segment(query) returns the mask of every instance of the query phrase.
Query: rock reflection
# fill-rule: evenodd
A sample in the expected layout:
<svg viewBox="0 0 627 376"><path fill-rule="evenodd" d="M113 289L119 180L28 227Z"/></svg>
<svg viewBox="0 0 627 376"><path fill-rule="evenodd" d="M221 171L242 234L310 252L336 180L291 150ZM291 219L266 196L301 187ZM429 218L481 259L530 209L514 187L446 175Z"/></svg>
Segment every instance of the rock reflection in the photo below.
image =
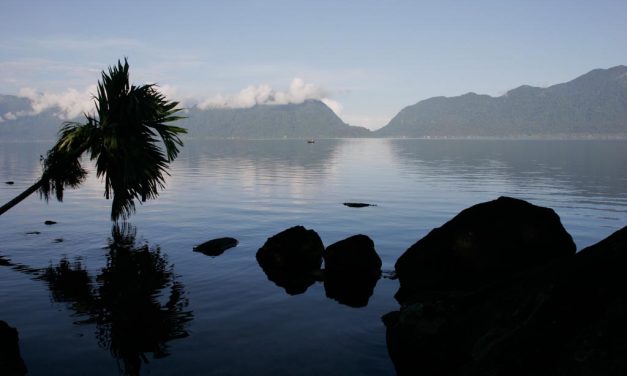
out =
<svg viewBox="0 0 627 376"><path fill-rule="evenodd" d="M325 269L324 282L324 288L327 297L336 301L341 304L356 308L367 307L370 298L373 294L379 277L345 274L337 272L330 272Z"/></svg>
<svg viewBox="0 0 627 376"><path fill-rule="evenodd" d="M130 226L113 227L107 250L107 264L94 279L80 260L71 262L65 258L43 270L12 263L5 258L3 264L47 282L54 301L67 303L73 311L85 318L76 324L96 323L96 339L100 346L107 349L120 363L120 372L126 375L139 375L142 364L148 362L147 354L152 354L155 359L169 356L168 341L188 336L187 327L194 315L187 309L188 305L183 284L178 281L171 265L159 247L136 243L136 229Z"/></svg>

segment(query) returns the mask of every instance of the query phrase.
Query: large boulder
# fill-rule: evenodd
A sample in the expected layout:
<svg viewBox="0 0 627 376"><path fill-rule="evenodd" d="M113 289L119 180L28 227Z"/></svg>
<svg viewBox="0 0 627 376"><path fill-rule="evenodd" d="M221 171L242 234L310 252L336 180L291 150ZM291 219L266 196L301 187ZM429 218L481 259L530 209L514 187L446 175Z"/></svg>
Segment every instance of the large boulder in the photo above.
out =
<svg viewBox="0 0 627 376"><path fill-rule="evenodd" d="M396 297L401 303L417 293L428 291L470 291L503 280L529 268L544 264L554 260L571 256L575 253L576 247L571 237L563 227L558 216L552 209L536 206L525 201L507 197L501 197L496 200L479 204L466 209L439 228L434 229L426 236L410 247L398 260L395 265L396 271L401 287Z"/></svg>
<svg viewBox="0 0 627 376"><path fill-rule="evenodd" d="M259 264L270 280L274 282L279 286L284 288L288 294L293 295L302 293L316 281L320 279L321 271L322 257L324 246L318 234L313 230L308 230L301 226L295 226L268 238L264 245L257 251L256 258Z"/></svg>
<svg viewBox="0 0 627 376"><path fill-rule="evenodd" d="M380 276L381 270L382 262L375 249L373 241L366 235L358 234L337 242L329 246L324 250L323 255L325 263L325 271L337 271L346 274L354 274Z"/></svg>
<svg viewBox="0 0 627 376"><path fill-rule="evenodd" d="M374 247L374 243L368 236L359 234L337 242L327 247L323 254L325 262L324 285L326 296L343 304L353 307L363 307L367 305L381 274L382 262Z"/></svg>
<svg viewBox="0 0 627 376"><path fill-rule="evenodd" d="M8 376L19 376L27 374L27 368L20 354L18 340L18 333L16 329L10 326L4 321L0 320L0 374Z"/></svg>
<svg viewBox="0 0 627 376"><path fill-rule="evenodd" d="M596 375L623 375L627 374L627 303L627 226L601 242L574 255L522 272L511 278L475 291L444 291L406 303L400 311L387 314L384 318L387 329L388 349L399 375Z"/></svg>

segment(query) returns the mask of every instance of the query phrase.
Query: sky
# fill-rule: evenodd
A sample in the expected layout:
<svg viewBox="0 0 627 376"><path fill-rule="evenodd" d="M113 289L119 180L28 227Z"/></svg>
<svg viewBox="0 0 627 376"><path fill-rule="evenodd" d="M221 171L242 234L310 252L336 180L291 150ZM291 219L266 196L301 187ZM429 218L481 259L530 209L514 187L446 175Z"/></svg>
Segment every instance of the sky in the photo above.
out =
<svg viewBox="0 0 627 376"><path fill-rule="evenodd" d="M133 84L157 83L169 99L180 100L185 106L216 107L248 107L256 104L297 103L306 99L322 99L347 123L375 129L383 126L403 108L433 96L456 96L471 92L499 96L523 84L544 87L571 80L593 69L627 64L627 1L590 0L407 1L342 0L186 1L68 1L0 0L0 93L27 96L40 107L57 103L78 115L88 107L101 71L126 57L129 62Z"/></svg>

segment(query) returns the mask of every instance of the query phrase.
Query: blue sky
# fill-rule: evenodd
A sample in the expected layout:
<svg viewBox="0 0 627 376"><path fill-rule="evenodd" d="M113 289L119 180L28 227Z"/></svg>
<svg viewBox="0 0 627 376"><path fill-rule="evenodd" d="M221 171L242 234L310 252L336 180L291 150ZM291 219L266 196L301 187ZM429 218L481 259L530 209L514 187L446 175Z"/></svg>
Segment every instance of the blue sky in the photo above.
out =
<svg viewBox="0 0 627 376"><path fill-rule="evenodd" d="M99 72L123 57L128 57L133 81L137 83L157 82L170 97L189 103L233 105L249 94L258 99L261 91L274 90L296 100L308 97L325 98L347 123L375 128L383 126L402 108L429 97L461 95L470 91L497 96L522 84L545 86L570 80L593 69L627 64L627 1L345 1L107 1L57 1L1 0L0 5L0 94L46 93L51 101L88 94L99 78Z"/></svg>

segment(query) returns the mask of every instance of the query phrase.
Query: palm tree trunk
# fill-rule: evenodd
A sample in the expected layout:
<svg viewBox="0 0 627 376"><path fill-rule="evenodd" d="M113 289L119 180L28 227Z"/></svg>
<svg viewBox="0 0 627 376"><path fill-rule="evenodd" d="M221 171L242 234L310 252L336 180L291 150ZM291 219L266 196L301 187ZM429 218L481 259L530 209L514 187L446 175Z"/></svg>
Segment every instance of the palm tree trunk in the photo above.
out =
<svg viewBox="0 0 627 376"><path fill-rule="evenodd" d="M11 208L19 203L36 191L42 186L43 182L43 177L23 192L7 203L0 208L0 215L1 215Z"/></svg>

